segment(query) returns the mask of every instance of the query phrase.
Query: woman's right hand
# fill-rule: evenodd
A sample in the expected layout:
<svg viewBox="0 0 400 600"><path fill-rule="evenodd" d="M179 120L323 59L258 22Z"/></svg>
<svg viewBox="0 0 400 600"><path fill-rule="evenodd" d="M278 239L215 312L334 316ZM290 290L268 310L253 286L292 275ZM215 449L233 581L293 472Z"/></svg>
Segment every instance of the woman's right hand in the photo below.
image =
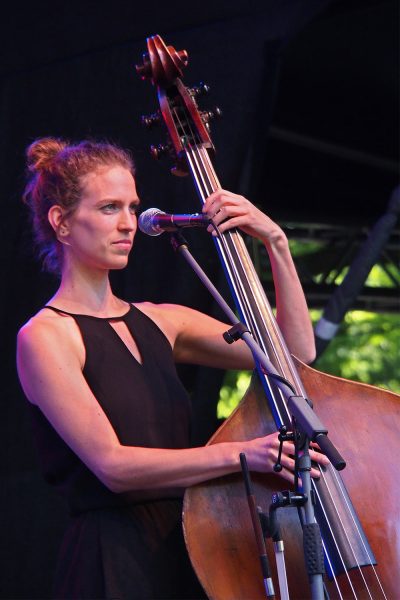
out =
<svg viewBox="0 0 400 600"><path fill-rule="evenodd" d="M277 461L279 446L278 432L238 444L242 447L241 451L245 453L247 462L250 470L265 473L274 473L274 466ZM291 442L283 442L281 458L280 462L282 466L282 470L277 474L293 484L294 478L294 469L295 465L294 456L294 444ZM329 459L323 454L315 450L319 447L312 443L310 450L310 457L312 461L323 466L329 465ZM320 471L313 467L311 470L311 477L318 478L320 475Z"/></svg>

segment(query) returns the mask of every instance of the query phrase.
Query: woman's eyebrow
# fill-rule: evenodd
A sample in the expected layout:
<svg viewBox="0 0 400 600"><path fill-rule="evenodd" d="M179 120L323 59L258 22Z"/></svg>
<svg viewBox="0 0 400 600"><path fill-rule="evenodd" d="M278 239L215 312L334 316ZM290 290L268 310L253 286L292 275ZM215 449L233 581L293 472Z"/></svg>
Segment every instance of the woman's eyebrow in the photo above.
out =
<svg viewBox="0 0 400 600"><path fill-rule="evenodd" d="M105 197L100 200L96 202L96 206L106 203L121 203L125 202L120 198L116 197L109 196L111 197ZM134 204L138 206L141 205L141 199L137 197L130 200L130 204Z"/></svg>

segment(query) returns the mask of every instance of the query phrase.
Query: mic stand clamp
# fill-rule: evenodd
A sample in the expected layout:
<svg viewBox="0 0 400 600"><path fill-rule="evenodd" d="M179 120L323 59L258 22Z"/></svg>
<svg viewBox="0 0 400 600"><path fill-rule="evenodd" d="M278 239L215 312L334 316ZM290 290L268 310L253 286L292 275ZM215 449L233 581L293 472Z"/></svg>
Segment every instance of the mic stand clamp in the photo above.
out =
<svg viewBox="0 0 400 600"><path fill-rule="evenodd" d="M241 322L237 322L227 331L223 333L223 337L225 341L229 344L231 344L239 339L243 339L244 333L251 333L249 329Z"/></svg>
<svg viewBox="0 0 400 600"><path fill-rule="evenodd" d="M295 437L293 432L287 433L287 427L284 425L282 425L279 430L278 440L280 442L278 451L278 455L277 460L273 468L274 472L278 473L282 471L281 456L282 455L283 443L285 441L290 441L294 442Z"/></svg>

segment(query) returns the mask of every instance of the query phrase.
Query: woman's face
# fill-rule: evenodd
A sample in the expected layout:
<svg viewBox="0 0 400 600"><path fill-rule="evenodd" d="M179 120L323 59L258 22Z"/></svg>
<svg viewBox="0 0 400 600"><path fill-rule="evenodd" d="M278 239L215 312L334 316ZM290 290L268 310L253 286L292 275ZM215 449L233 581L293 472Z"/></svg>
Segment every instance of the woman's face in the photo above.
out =
<svg viewBox="0 0 400 600"><path fill-rule="evenodd" d="M84 263L87 267L105 270L122 268L126 266L137 227L137 220L136 213L139 203L134 179L130 171L120 166L113 166L90 173L83 178L83 186L82 196L77 208L65 221L68 233L65 239L66 243L65 250L72 260Z"/></svg>

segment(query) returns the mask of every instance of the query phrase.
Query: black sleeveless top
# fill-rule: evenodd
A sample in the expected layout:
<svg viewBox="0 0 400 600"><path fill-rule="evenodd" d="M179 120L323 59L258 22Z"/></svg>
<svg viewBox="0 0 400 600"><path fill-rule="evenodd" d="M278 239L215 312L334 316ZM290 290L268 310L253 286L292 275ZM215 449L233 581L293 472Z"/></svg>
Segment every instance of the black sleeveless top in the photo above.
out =
<svg viewBox="0 0 400 600"><path fill-rule="evenodd" d="M176 449L189 447L190 407L189 398L177 375L171 346L166 337L154 322L132 304L129 311L121 317L111 319L68 313L50 306L45 307L60 313L72 316L80 329L86 351L86 358L83 374L89 386L106 414L122 445ZM38 407L30 404L33 417L33 428L45 477L48 482L58 487L67 500L71 513L76 514L93 509L121 506L146 500L182 496L182 489L142 490L127 493L115 494L102 484L67 445L51 426ZM109 322L123 320L139 348L142 364L136 360Z"/></svg>

